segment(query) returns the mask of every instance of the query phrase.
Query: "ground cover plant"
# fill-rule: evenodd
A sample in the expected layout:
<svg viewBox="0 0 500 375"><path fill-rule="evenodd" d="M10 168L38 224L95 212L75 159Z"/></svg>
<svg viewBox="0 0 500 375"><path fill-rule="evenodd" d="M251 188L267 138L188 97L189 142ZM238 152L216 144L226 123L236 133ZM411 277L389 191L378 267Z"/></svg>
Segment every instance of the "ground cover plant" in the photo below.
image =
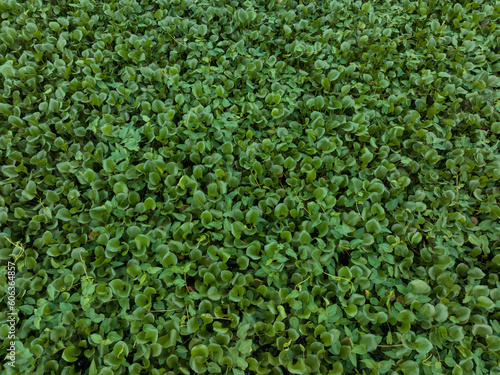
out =
<svg viewBox="0 0 500 375"><path fill-rule="evenodd" d="M4 356L15 341L15 364L4 359L2 374L332 374L500 374L500 255L499 229L500 37L498 1L416 1L176 0L172 1L2 0L0 46L0 353ZM15 325L9 322L11 311L17 312Z"/></svg>

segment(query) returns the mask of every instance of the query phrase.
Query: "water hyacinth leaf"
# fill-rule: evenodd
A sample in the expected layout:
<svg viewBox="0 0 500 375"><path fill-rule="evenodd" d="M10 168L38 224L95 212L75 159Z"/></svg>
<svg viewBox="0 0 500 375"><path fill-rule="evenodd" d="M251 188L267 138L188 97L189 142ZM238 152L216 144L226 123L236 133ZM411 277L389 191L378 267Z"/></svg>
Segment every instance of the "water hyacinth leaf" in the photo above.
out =
<svg viewBox="0 0 500 375"><path fill-rule="evenodd" d="M423 337L417 337L415 340L414 344L415 346L415 350L419 353L423 354L427 354L433 347L430 341L427 339Z"/></svg>
<svg viewBox="0 0 500 375"><path fill-rule="evenodd" d="M421 294L426 294L430 292L431 290L430 286L424 281L422 280L412 280L409 284L409 285L412 289L414 293Z"/></svg>
<svg viewBox="0 0 500 375"><path fill-rule="evenodd" d="M199 205L203 205L206 201L206 197L204 193L201 191L199 190L195 192L193 197L194 203L194 204Z"/></svg>
<svg viewBox="0 0 500 375"><path fill-rule="evenodd" d="M208 211L204 211L201 216L201 220L203 224L203 225L207 225L211 223L213 218L212 214Z"/></svg>
<svg viewBox="0 0 500 375"><path fill-rule="evenodd" d="M246 222L250 224L255 224L260 215L258 211L254 209L250 209L247 213L245 217Z"/></svg>
<svg viewBox="0 0 500 375"><path fill-rule="evenodd" d="M312 240L311 236L305 231L303 231L300 233L299 240L302 245L306 245L310 243Z"/></svg>
<svg viewBox="0 0 500 375"><path fill-rule="evenodd" d="M231 226L231 232L236 239L240 239L243 231L245 229L245 225L242 223L238 221L236 222L234 222Z"/></svg>
<svg viewBox="0 0 500 375"><path fill-rule="evenodd" d="M300 357L296 363L290 362L288 363L287 368L288 371L293 374L304 374L307 368L304 359L301 358Z"/></svg>
<svg viewBox="0 0 500 375"><path fill-rule="evenodd" d="M144 202L144 208L147 210L154 210L156 207L156 202L151 198L147 198Z"/></svg>
<svg viewBox="0 0 500 375"><path fill-rule="evenodd" d="M200 326L200 320L195 318L191 318L187 323L187 331L190 333L196 332L197 330Z"/></svg>
<svg viewBox="0 0 500 375"><path fill-rule="evenodd" d="M68 221L70 220L72 216L70 211L64 207L57 212L56 217L58 219L60 219L64 221Z"/></svg>
<svg viewBox="0 0 500 375"><path fill-rule="evenodd" d="M492 335L493 333L492 327L488 325L484 324L474 324L472 327L472 331L471 331L474 336L481 336L485 338L486 338Z"/></svg>
<svg viewBox="0 0 500 375"><path fill-rule="evenodd" d="M150 246L150 240L147 236L140 234L134 239L135 244L138 249L146 248Z"/></svg>
<svg viewBox="0 0 500 375"><path fill-rule="evenodd" d="M361 339L361 343L365 345L366 345L366 350L369 352L376 350L377 346L377 343L376 336L372 334L367 334Z"/></svg>
<svg viewBox="0 0 500 375"><path fill-rule="evenodd" d="M96 344L100 344L103 340L102 336L98 334L92 334L91 337L92 341L96 343Z"/></svg>
<svg viewBox="0 0 500 375"><path fill-rule="evenodd" d="M350 303L345 309L346 314L350 317L354 317L357 313L358 309L357 308L354 304Z"/></svg>
<svg viewBox="0 0 500 375"><path fill-rule="evenodd" d="M495 304L490 298L483 296L479 296L478 298L477 296L476 302L478 307L482 307L488 310L492 309L495 305Z"/></svg>
<svg viewBox="0 0 500 375"><path fill-rule="evenodd" d="M369 233L379 233L381 229L380 223L375 219L370 219L366 224L366 228Z"/></svg>
<svg viewBox="0 0 500 375"><path fill-rule="evenodd" d="M78 360L78 356L80 352L80 350L73 346L71 346L66 348L65 348L63 352L62 357L65 361L70 362L70 363L75 362Z"/></svg>
<svg viewBox="0 0 500 375"><path fill-rule="evenodd" d="M284 217L288 216L289 212L289 210L287 206L285 204L281 203L275 207L275 215L278 217Z"/></svg>

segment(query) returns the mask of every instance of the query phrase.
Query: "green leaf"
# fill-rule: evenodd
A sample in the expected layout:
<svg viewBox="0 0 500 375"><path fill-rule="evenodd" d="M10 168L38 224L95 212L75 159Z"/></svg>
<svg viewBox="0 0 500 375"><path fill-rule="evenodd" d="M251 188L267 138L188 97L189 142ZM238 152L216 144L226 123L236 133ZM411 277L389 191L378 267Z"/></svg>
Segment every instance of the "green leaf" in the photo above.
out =
<svg viewBox="0 0 500 375"><path fill-rule="evenodd" d="M202 344L198 344L200 345L195 345L191 350L191 356L194 357L202 356L206 358L209 356L209 350L207 346Z"/></svg>
<svg viewBox="0 0 500 375"><path fill-rule="evenodd" d="M430 341L427 339L423 337L420 336L415 339L414 346L416 351L421 354L427 354L433 347Z"/></svg>
<svg viewBox="0 0 500 375"><path fill-rule="evenodd" d="M17 71L13 68L12 63L13 62L9 61L4 64L0 66L0 72L4 77L5 78L10 78L15 76L16 72ZM9 118L9 122L11 122L10 117Z"/></svg>
<svg viewBox="0 0 500 375"><path fill-rule="evenodd" d="M305 363L304 359L300 358L296 361L298 362L293 363L292 361L288 363L287 368L288 371L293 374L302 374L306 373L307 368Z"/></svg>
<svg viewBox="0 0 500 375"><path fill-rule="evenodd" d="M284 218L284 217L288 216L289 212L288 208L285 204L281 203L275 207L275 215L280 218Z"/></svg>
<svg viewBox="0 0 500 375"><path fill-rule="evenodd" d="M260 216L259 212L255 209L250 209L247 213L245 217L246 222L249 224L255 224Z"/></svg>
<svg viewBox="0 0 500 375"><path fill-rule="evenodd" d="M370 233L376 233L374 234L380 233L381 229L380 223L375 219L370 219L366 224L366 230Z"/></svg>
<svg viewBox="0 0 500 375"><path fill-rule="evenodd" d="M344 374L344 368L342 363L340 362L334 362L329 373L331 375L340 375Z"/></svg>
<svg viewBox="0 0 500 375"><path fill-rule="evenodd" d="M151 198L147 198L144 202L144 206L146 210L154 210L156 207L156 202Z"/></svg>
<svg viewBox="0 0 500 375"><path fill-rule="evenodd" d="M471 331L474 336L481 336L485 338L492 335L493 333L491 326L484 324L474 324Z"/></svg>
<svg viewBox="0 0 500 375"><path fill-rule="evenodd" d="M193 199L193 203L196 205L201 205L205 204L206 200L206 196L205 195L201 190L197 190L194 194Z"/></svg>
<svg viewBox="0 0 500 375"><path fill-rule="evenodd" d="M187 330L188 334L191 334L197 331L201 325L200 321L201 320L194 317L193 317L189 319L187 323Z"/></svg>
<svg viewBox="0 0 500 375"><path fill-rule="evenodd" d="M409 285L413 290L414 293L419 294L428 294L431 290L430 286L424 281L422 280L412 280L409 284Z"/></svg>
<svg viewBox="0 0 500 375"><path fill-rule="evenodd" d="M95 363L95 360L93 359L90 366L89 371L89 375L96 375L98 374L97 367Z"/></svg>
<svg viewBox="0 0 500 375"><path fill-rule="evenodd" d="M487 297L484 296L480 296L476 298L476 302L478 307L482 307L488 310L493 309L491 308L495 307L495 303L490 299Z"/></svg>
<svg viewBox="0 0 500 375"><path fill-rule="evenodd" d="M312 240L311 236L306 231L302 231L300 234L299 239L300 244L305 245L309 244Z"/></svg>
<svg viewBox="0 0 500 375"><path fill-rule="evenodd" d="M358 311L357 307L354 304L350 303L349 303L347 307L345 309L346 314L350 317L355 317Z"/></svg>
<svg viewBox="0 0 500 375"><path fill-rule="evenodd" d="M430 27L433 32L437 31L437 30L439 27L439 22L437 20L433 20L430 24Z"/></svg>
<svg viewBox="0 0 500 375"><path fill-rule="evenodd" d="M378 345L377 340L377 336L376 336L372 334L367 334L361 339L360 343L366 345L366 350L369 352L375 351L376 350Z"/></svg>
<svg viewBox="0 0 500 375"><path fill-rule="evenodd" d="M236 222L234 222L231 226L231 232L236 239L240 239L242 233L245 228L244 224L238 221Z"/></svg>
<svg viewBox="0 0 500 375"><path fill-rule="evenodd" d="M96 343L97 344L98 344L102 343L103 339L101 335L97 334L91 334L90 336L92 341Z"/></svg>
<svg viewBox="0 0 500 375"><path fill-rule="evenodd" d="M78 355L80 354L80 350L73 346L71 346L66 348L65 348L62 354L62 358L66 361L72 363L72 362L76 362L78 359Z"/></svg>
<svg viewBox="0 0 500 375"><path fill-rule="evenodd" d="M150 240L147 236L140 234L136 236L136 237L134 240L135 244L138 249L142 249L147 248L150 246Z"/></svg>
<svg viewBox="0 0 500 375"><path fill-rule="evenodd" d="M250 355L250 354L252 351L252 340L250 339L242 341L241 342L238 351L244 355Z"/></svg>
<svg viewBox="0 0 500 375"><path fill-rule="evenodd" d="M72 216L69 210L65 208L62 208L57 212L56 217L56 218L65 221L70 221L72 217Z"/></svg>

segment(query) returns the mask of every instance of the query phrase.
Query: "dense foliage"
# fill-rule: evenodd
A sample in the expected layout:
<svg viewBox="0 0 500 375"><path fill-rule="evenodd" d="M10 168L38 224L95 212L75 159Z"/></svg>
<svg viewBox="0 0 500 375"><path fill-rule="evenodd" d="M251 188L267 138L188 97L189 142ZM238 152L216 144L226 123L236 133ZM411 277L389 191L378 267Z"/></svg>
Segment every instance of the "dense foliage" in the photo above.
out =
<svg viewBox="0 0 500 375"><path fill-rule="evenodd" d="M172 1L6 0L1 2L0 63L0 240L1 354L9 348L7 317L7 263L16 259L17 356L15 370L6 365L2 373L107 375L112 374L500 374L500 253L499 230L500 38L498 1L416 1L176 0Z"/></svg>

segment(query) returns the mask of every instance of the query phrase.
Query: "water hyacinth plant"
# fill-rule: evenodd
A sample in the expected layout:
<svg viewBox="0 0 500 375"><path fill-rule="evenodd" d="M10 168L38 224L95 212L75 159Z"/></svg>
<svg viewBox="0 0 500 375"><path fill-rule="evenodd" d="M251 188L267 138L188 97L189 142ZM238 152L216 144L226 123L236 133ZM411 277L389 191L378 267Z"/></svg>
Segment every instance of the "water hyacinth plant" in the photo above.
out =
<svg viewBox="0 0 500 375"><path fill-rule="evenodd" d="M4 360L2 374L110 375L115 374L329 374L430 374L500 374L500 247L499 234L500 34L498 1L404 0L400 1L224 0L6 0L1 2L0 55L0 349L5 358L15 342L15 361Z"/></svg>

